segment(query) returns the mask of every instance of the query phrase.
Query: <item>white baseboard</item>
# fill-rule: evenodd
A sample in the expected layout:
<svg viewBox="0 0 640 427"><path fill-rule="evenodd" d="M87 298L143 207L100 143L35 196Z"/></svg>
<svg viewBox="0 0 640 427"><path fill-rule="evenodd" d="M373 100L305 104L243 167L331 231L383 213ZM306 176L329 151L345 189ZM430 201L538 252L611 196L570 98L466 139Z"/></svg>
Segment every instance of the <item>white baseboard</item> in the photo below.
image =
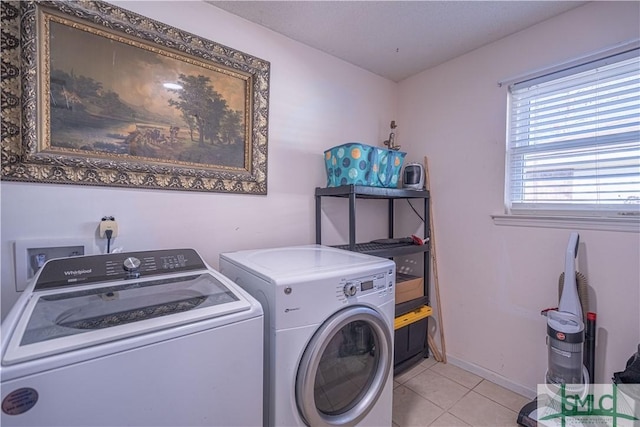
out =
<svg viewBox="0 0 640 427"><path fill-rule="evenodd" d="M447 354L447 362L453 365L479 376L503 387L533 400L536 396L536 391L514 382L494 372L476 365L451 356Z"/></svg>

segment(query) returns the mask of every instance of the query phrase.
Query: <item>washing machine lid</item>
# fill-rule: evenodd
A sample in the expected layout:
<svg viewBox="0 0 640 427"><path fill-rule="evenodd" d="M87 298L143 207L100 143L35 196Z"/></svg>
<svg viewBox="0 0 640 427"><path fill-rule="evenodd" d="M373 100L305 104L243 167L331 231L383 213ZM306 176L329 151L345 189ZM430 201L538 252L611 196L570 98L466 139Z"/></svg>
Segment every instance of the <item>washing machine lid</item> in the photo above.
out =
<svg viewBox="0 0 640 427"><path fill-rule="evenodd" d="M321 245L307 245L265 249L250 250L221 254L221 257L240 265L266 280L276 282L289 279L304 280L305 277L318 277L323 274L335 275L338 270L342 274L346 274L351 270L355 272L363 271L378 267L392 266L393 262L383 258Z"/></svg>
<svg viewBox="0 0 640 427"><path fill-rule="evenodd" d="M253 305L242 294L234 291L226 278L213 271L203 270L194 272L170 275L143 280L132 280L69 288L59 288L32 293L26 306L13 331L2 361L4 366L142 334L203 320L222 317L234 313L250 310Z"/></svg>

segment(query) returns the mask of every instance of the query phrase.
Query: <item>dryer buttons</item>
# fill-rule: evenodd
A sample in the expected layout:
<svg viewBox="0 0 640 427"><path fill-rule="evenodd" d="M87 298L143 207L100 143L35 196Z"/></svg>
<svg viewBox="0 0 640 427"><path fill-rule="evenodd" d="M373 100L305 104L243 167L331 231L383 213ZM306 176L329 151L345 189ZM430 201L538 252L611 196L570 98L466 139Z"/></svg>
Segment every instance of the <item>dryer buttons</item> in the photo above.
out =
<svg viewBox="0 0 640 427"><path fill-rule="evenodd" d="M350 297L355 296L357 292L358 289L356 284L351 282L348 282L344 287L344 292L345 296Z"/></svg>

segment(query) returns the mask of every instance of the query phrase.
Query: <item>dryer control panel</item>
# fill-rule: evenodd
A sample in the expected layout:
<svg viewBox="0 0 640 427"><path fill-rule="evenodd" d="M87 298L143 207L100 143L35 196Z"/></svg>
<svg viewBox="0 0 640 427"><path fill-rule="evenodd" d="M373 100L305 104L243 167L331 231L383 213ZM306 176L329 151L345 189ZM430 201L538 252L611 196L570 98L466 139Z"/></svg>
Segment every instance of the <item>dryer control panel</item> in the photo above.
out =
<svg viewBox="0 0 640 427"><path fill-rule="evenodd" d="M348 298L362 295L366 295L374 292L385 293L388 291L392 291L394 285L392 273L387 274L387 271L355 279L346 279L342 289L344 296Z"/></svg>

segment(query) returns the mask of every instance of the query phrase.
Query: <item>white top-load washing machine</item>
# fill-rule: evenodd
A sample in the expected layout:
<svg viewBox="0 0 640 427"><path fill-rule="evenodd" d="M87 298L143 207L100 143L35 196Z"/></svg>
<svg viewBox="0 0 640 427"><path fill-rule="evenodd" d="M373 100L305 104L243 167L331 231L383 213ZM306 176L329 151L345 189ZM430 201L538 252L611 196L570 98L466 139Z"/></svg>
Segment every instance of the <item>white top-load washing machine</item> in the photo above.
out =
<svg viewBox="0 0 640 427"><path fill-rule="evenodd" d="M393 330L395 291L395 264L390 260L319 245L311 245L224 253L220 258L220 271L248 291L262 303L265 314L265 426L390 426L392 413Z"/></svg>
<svg viewBox="0 0 640 427"><path fill-rule="evenodd" d="M263 312L259 303L246 292L207 265L193 249L177 249L87 256L50 260L41 268L2 324L2 355L0 368L2 405L1 426L183 426L198 425L217 426L249 426L262 424L262 394Z"/></svg>

